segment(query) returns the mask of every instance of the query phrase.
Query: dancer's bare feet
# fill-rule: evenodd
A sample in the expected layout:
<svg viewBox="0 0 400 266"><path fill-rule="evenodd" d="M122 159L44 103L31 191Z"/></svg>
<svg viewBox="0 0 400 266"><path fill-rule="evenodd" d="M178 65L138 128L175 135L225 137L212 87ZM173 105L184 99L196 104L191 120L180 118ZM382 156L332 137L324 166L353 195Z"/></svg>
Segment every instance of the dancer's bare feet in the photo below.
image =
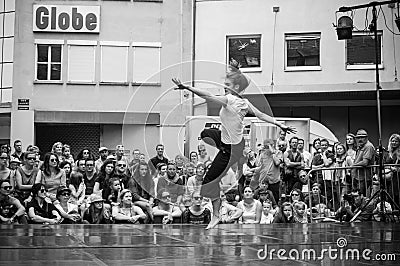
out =
<svg viewBox="0 0 400 266"><path fill-rule="evenodd" d="M220 221L220 217L218 216L213 215L211 220L207 227L206 226L206 230L207 230L214 228Z"/></svg>

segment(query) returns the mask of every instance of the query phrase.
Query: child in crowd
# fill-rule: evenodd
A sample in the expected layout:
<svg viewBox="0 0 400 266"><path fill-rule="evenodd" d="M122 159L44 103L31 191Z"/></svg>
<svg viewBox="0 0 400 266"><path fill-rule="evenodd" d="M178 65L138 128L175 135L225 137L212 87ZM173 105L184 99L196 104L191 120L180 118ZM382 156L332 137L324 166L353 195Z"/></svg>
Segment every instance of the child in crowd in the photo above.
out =
<svg viewBox="0 0 400 266"><path fill-rule="evenodd" d="M272 202L269 200L265 200L262 204L263 210L262 208L262 213L261 217L260 224L270 224L273 222L274 218L275 210L272 209Z"/></svg>
<svg viewBox="0 0 400 266"><path fill-rule="evenodd" d="M298 201L293 204L294 210L294 222L297 223L309 223L306 210L306 205L305 203L301 201Z"/></svg>

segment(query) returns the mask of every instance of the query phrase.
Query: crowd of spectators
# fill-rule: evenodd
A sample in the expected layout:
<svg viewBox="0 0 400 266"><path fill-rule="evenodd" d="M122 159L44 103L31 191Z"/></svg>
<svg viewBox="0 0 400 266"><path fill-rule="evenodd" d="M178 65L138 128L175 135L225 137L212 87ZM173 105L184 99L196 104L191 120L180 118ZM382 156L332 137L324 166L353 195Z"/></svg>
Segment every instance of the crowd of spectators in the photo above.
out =
<svg viewBox="0 0 400 266"><path fill-rule="evenodd" d="M200 194L203 178L212 162L204 144L199 145L197 151L191 151L188 158L180 154L172 159L166 158L163 144L156 145L154 157L149 158L138 149L134 149L131 156L126 156L124 145L118 145L112 155L107 147L98 148L99 157L95 158L92 151L86 147L75 156L71 154L71 146L60 142L55 143L50 151L42 153L37 146L30 145L23 151L21 141L15 140L13 152L8 145L2 145L0 152L0 223L42 223L51 224L68 223L106 224L113 223L172 223L209 224L213 212L211 201ZM287 139L283 130L277 140L267 139L254 150L246 148L242 160L226 172L220 183L221 194L220 223L305 223L330 219L349 221L356 215L358 220L379 219L381 210L392 214L399 201L398 165L400 161L400 134L390 135L388 148L378 152L369 140L367 132L361 129L355 134L347 134L345 143L330 143L325 139L315 139L309 152L304 146L304 140L295 136ZM368 200L381 186L375 167L368 167L375 164L381 151L384 165L385 186L394 200L377 197L372 200Z"/></svg>

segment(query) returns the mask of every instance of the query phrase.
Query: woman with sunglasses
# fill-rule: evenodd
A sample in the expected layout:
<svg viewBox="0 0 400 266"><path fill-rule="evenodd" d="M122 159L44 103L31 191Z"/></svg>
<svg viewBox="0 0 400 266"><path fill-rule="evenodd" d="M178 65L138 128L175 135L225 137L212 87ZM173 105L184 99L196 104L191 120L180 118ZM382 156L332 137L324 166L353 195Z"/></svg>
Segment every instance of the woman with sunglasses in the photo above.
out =
<svg viewBox="0 0 400 266"><path fill-rule="evenodd" d="M17 168L15 178L16 182L15 193L16 196L20 201L22 203L28 199L31 193L31 190L34 183L39 172L39 169L35 167L36 153L28 151L24 153L24 158L23 165Z"/></svg>
<svg viewBox="0 0 400 266"><path fill-rule="evenodd" d="M5 213L0 214L0 217L1 223L11 224L16 223L22 223L26 224L28 222L27 221L24 215L25 213L25 209L22 205L19 200L11 196L12 186L11 186L9 181L7 180L1 180L0 183L0 202L2 208L8 207L8 212L6 216Z"/></svg>
<svg viewBox="0 0 400 266"><path fill-rule="evenodd" d="M210 222L211 218L211 213L209 209L202 206L202 202L203 198L200 194L200 191L194 191L191 196L192 205L188 208L182 213L182 223L191 224L207 224Z"/></svg>
<svg viewBox="0 0 400 266"><path fill-rule="evenodd" d="M54 205L57 209L63 219L61 223L64 224L73 224L77 223L81 221L81 215L79 214L79 210L78 205L70 201L71 194L71 190L68 188L64 186L60 186L57 191L57 192L56 196L58 201Z"/></svg>
<svg viewBox="0 0 400 266"><path fill-rule="evenodd" d="M46 201L47 194L46 187L40 183L35 183L32 188L33 199L29 202L27 206L28 214L31 223L42 224L59 224L62 220L62 218L53 204Z"/></svg>
<svg viewBox="0 0 400 266"><path fill-rule="evenodd" d="M50 152L45 154L44 161L42 166L36 178L35 183L39 183L43 184L47 191L48 196L51 200L53 202L57 200L56 198L57 190L60 186L66 186L66 175L64 170L59 168L59 161L58 156L54 153Z"/></svg>
<svg viewBox="0 0 400 266"><path fill-rule="evenodd" d="M171 80L177 85L179 90L188 90L200 97L206 100L211 101L221 106L220 114L221 124L221 131L213 129L206 129L201 132L201 137L205 143L216 147L220 150L215 157L212 165L210 169L206 174L201 191L202 196L211 198L213 206L213 216L209 226L205 229L210 229L216 226L219 222L219 211L221 204L219 182L225 171L238 161L243 155L245 144L243 136L244 126L244 118L246 114L251 113L261 120L275 125L288 132L295 132L295 129L275 120L274 118L260 111L247 100L242 97L243 93L250 83L246 76L239 70L240 65L236 60L232 59L229 66L229 70L226 75L224 86L225 91L225 95L214 95L206 90L183 85L179 79L175 78Z"/></svg>
<svg viewBox="0 0 400 266"><path fill-rule="evenodd" d="M160 222L163 224L168 224L173 222L174 218L180 218L182 214L182 213L181 209L173 204L172 205L170 193L167 190L163 189L160 194L160 200L157 206L153 207L153 209L154 223L158 223Z"/></svg>

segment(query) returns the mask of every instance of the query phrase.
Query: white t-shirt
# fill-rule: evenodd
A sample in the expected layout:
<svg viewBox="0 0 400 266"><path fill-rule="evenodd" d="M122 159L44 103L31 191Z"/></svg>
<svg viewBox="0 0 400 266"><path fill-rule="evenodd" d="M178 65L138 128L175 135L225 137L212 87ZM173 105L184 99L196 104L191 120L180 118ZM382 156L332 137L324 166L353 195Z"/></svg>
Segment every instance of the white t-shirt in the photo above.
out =
<svg viewBox="0 0 400 266"><path fill-rule="evenodd" d="M221 139L223 143L228 144L238 144L242 141L243 137L244 124L243 120L248 111L249 107L248 100L237 97L230 94L227 94L226 96L228 100L226 107L222 107L219 114L221 119Z"/></svg>

